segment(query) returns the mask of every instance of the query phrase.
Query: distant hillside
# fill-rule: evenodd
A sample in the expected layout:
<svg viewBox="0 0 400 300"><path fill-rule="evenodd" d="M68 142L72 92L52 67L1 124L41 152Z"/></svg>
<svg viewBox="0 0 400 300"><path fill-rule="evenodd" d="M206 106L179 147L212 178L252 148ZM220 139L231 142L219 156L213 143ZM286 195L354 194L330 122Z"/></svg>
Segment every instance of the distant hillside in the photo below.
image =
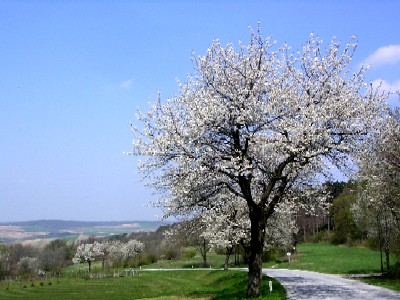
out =
<svg viewBox="0 0 400 300"><path fill-rule="evenodd" d="M53 220L39 220L35 221L11 222L0 223L0 243L13 243L26 240L57 238L65 238L74 239L80 236L100 236L102 237L126 233L145 231L154 231L162 225L168 224L168 222L158 221L97 221L93 222L89 221L75 221Z"/></svg>

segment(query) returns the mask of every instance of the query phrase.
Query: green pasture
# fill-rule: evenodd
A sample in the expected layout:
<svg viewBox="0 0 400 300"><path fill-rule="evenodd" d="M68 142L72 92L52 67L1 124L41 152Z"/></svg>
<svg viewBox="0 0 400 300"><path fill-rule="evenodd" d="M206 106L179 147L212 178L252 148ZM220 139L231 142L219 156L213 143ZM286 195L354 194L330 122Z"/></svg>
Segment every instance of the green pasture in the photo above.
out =
<svg viewBox="0 0 400 300"><path fill-rule="evenodd" d="M161 259L154 263L149 265L142 266L142 268L164 268L162 269L171 268L196 268L203 267L202 265L203 261L201 256L197 254L193 257L187 257L185 253L193 251L196 252L194 248L188 247L183 254L181 259L177 260L172 259L172 260L165 259ZM207 255L207 264L213 268L223 268L225 260L225 256L216 254L212 249ZM235 257L231 256L230 261L231 266L233 266L232 263Z"/></svg>
<svg viewBox="0 0 400 300"><path fill-rule="evenodd" d="M0 286L0 299L36 299L40 300L51 299L63 300L84 299L88 300L93 299L166 299L172 300L183 299L241 299L245 298L247 282L247 273L242 271L192 270L185 271L142 271L139 276L97 279L61 278L58 283L55 279L14 282L1 281ZM279 283L273 280L274 289L271 294L268 289L268 277L264 277L262 295L268 294L268 299L286 299L285 291Z"/></svg>
<svg viewBox="0 0 400 300"><path fill-rule="evenodd" d="M197 255L193 257L185 256L179 260L161 260L151 265L143 266L139 276L96 279L83 279L75 276L87 274L87 264L75 265L63 270L64 277L60 279L33 280L33 287L30 280L14 281L0 281L0 299L55 299L59 300L66 299L165 299L169 300L192 299L241 299L245 298L247 283L247 273L242 271L231 271L213 270L223 266L225 256L210 252L207 260L212 268L205 270L195 270L201 266L201 257ZM291 257L290 264L285 256L264 264L265 267L297 269L314 271L323 273L342 274L380 273L380 253L361 247L348 247L319 243L317 244L300 244ZM378 277L374 277L363 280L371 284L385 287L396 290L400 290L400 280ZM278 282L273 281L274 289L268 299L286 299L285 292ZM145 270L152 268L168 269L173 268L185 268L190 269L185 271L155 271ZM269 279L265 276L262 290L264 295L269 294L267 286ZM101 272L101 262L97 261L93 265L94 273ZM124 275L124 269L114 270L119 272ZM396 260L391 257L392 263Z"/></svg>
<svg viewBox="0 0 400 300"><path fill-rule="evenodd" d="M296 250L291 257L291 263L288 263L287 257L283 257L281 262L271 262L266 264L267 267L284 268L306 270L324 273L337 274L349 274L372 273L380 273L380 253L363 247L351 247L320 243L316 244L308 243L303 244L299 244ZM394 257L392 257L392 262L394 263Z"/></svg>
<svg viewBox="0 0 400 300"><path fill-rule="evenodd" d="M380 273L380 252L361 247L351 247L320 243L316 244L308 243L303 244L299 244L295 252L291 257L291 263L288 263L287 257L282 257L279 262L275 261L264 264L264 267L268 267L294 269L313 271L317 272L335 274L363 274ZM394 290L400 291L400 280L398 279L378 276L374 277L359 279L372 285L380 286ZM395 267L395 258L392 254L391 258L391 268Z"/></svg>
<svg viewBox="0 0 400 300"><path fill-rule="evenodd" d="M306 243L298 245L296 250L291 257L291 262L289 264L286 256L277 259L263 264L264 268L281 268L305 270L333 274L355 274L376 273L380 273L380 253L363 247L351 247L321 243ZM154 264L143 266L142 269L151 268L159 268L163 269L174 268L196 268L200 267L202 261L200 256L197 255L191 259L184 256L179 260L161 260ZM400 290L400 281L388 278L380 277L364 279L363 280L373 285L383 286L395 290ZM225 256L210 252L207 260L212 268L219 268L223 267ZM73 266L64 272L75 272L79 269L83 270L87 269L87 264L81 264L78 266ZM101 265L98 261L94 266L95 269L100 269ZM391 261L394 267L395 260L394 256L391 256ZM233 256L230 261L232 264Z"/></svg>

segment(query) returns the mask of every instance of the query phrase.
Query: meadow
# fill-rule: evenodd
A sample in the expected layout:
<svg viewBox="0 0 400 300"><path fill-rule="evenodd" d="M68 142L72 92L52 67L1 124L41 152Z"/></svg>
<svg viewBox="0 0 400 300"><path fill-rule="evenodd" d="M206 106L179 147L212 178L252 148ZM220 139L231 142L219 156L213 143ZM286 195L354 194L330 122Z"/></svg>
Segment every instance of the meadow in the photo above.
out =
<svg viewBox="0 0 400 300"><path fill-rule="evenodd" d="M0 281L0 299L61 299L163 299L171 300L188 299L245 299L247 276L246 272L234 270L225 271L214 269L223 267L224 256L211 252L208 256L208 262L212 268L204 270L196 270L201 264L201 258L197 255L193 257L184 256L179 260L160 260L156 263L142 267L138 276L96 279L80 278L75 275L86 272L87 264L74 265L63 271L64 277L59 279L36 280L32 282L26 279L19 282ZM264 264L265 268L280 268L297 269L336 274L355 274L380 273L380 253L361 247L350 247L319 243L320 244L299 244L296 250L291 257L291 262L287 262L287 257L279 257L270 262ZM262 291L264 295L268 294L268 299L286 299L286 292L278 282L273 281L273 293L269 295L268 283L269 279L264 276ZM400 284L399 280L377 277L361 279L371 284L383 286L395 290L400 290ZM159 271L150 271L145 269L154 269L185 268L189 270ZM100 270L100 261L94 264L95 272ZM188 253L194 249L187 249ZM119 274L125 273L121 269Z"/></svg>
<svg viewBox="0 0 400 300"><path fill-rule="evenodd" d="M110 299L165 299L169 300L190 299L244 299L246 293L247 273L242 271L220 271L212 270L162 271L141 271L138 276L99 279L61 278L58 283L56 280L32 281L25 281L9 283L2 281L0 288L0 299L20 299L39 300L53 299L62 300L85 299L89 300ZM262 293L268 295L268 299L286 299L286 292L279 283L272 279L274 288L271 294L268 288L268 278L264 277Z"/></svg>
<svg viewBox="0 0 400 300"><path fill-rule="evenodd" d="M289 264L287 258L283 257L280 261L270 262L264 265L264 267L270 267L294 269L313 271L317 272L335 274L349 274L372 273L380 273L380 253L363 247L351 247L321 243L316 244L310 243L306 243L304 244L299 244L296 250L291 257L291 261ZM391 261L394 262L394 256Z"/></svg>
<svg viewBox="0 0 400 300"><path fill-rule="evenodd" d="M282 268L304 270L333 274L351 275L358 274L375 274L381 272L380 265L380 253L363 247L349 247L345 246L320 243L317 244L309 243L299 244L291 259L290 264L285 256L277 261L273 261L264 264L264 267ZM373 276L366 278L357 278L369 284L380 286L394 290L400 291L400 280L378 276ZM391 259L391 269L395 264L395 258L392 254Z"/></svg>

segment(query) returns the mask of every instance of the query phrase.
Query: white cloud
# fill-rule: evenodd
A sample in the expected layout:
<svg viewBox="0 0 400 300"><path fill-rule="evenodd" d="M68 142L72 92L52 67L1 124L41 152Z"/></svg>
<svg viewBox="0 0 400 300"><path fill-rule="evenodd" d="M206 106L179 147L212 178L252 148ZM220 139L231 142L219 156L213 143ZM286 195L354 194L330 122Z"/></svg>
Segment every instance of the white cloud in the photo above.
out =
<svg viewBox="0 0 400 300"><path fill-rule="evenodd" d="M133 81L129 79L130 80L126 80L121 83L120 83L119 87L123 89L130 89L132 87Z"/></svg>
<svg viewBox="0 0 400 300"><path fill-rule="evenodd" d="M399 106L400 102L399 101L399 96L395 93L400 91L400 80L394 81L395 82L390 82L383 80L379 79L372 82L373 89L374 88L376 88L380 86L379 90L385 92L389 92L387 103L394 107Z"/></svg>
<svg viewBox="0 0 400 300"><path fill-rule="evenodd" d="M372 83L373 87L376 88L376 87L380 86L380 89L386 91L386 92L395 93L396 91L400 91L400 80L398 80L393 82L389 82L384 80L378 79L379 80L374 80Z"/></svg>
<svg viewBox="0 0 400 300"><path fill-rule="evenodd" d="M385 46L380 48L373 53L373 54L368 57L367 56L366 63L367 65L371 65L371 67L375 67L390 64L394 64L398 62L400 62L400 45L388 45L390 46Z"/></svg>

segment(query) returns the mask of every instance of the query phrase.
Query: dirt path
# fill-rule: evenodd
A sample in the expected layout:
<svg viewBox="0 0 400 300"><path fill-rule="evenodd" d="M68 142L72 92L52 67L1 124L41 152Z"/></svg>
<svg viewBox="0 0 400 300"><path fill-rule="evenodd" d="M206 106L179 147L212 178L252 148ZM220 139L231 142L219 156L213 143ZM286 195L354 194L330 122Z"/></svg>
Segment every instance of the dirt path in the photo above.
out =
<svg viewBox="0 0 400 300"><path fill-rule="evenodd" d="M323 274L314 272L293 270L277 269L263 269L263 273L278 280L283 285L287 291L288 300L309 299L307 300L316 299L335 299L340 300L344 299L361 300L369 299L390 300L400 299L400 293L386 289L369 285L360 281L349 279L336 275Z"/></svg>

